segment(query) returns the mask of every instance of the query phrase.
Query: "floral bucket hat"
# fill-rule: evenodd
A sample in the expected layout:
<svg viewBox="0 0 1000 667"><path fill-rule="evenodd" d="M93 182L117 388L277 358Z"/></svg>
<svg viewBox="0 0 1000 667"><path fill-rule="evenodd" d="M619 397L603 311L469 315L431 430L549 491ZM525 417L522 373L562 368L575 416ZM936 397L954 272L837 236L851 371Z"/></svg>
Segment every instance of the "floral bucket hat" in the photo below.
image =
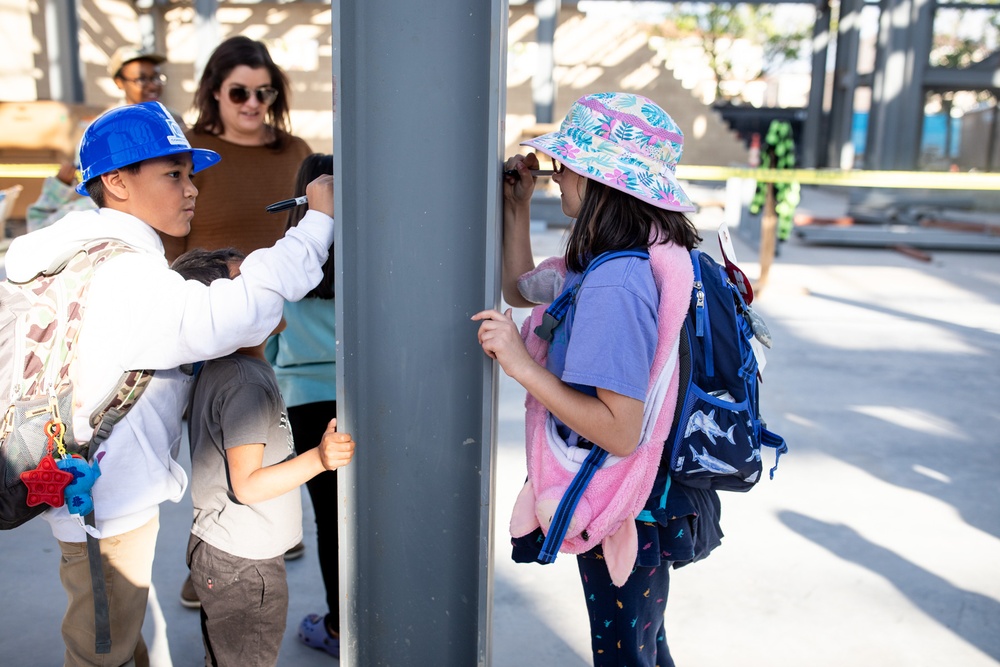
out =
<svg viewBox="0 0 1000 667"><path fill-rule="evenodd" d="M683 150L683 134L668 114L654 102L640 95L623 93L599 93L585 96L575 102L557 131L522 142L557 160L576 173L631 195L658 208L682 212L694 211L696 207L678 183L675 172Z"/></svg>

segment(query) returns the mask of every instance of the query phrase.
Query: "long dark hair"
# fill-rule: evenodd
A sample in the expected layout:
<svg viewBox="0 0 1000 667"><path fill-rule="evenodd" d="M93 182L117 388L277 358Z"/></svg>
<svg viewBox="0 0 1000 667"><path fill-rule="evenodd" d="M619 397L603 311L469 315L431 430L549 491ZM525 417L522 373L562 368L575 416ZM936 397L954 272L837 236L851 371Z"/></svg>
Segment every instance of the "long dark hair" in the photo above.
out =
<svg viewBox="0 0 1000 667"><path fill-rule="evenodd" d="M695 226L683 213L661 209L623 192L588 178L580 211L570 233L565 255L566 267L575 272L583 272L592 258L608 251L641 248L647 248L652 244L672 242L691 250L702 240Z"/></svg>
<svg viewBox="0 0 1000 667"><path fill-rule="evenodd" d="M333 173L333 156L329 154L314 153L305 158L299 167L294 186L294 197L305 196L307 185L316 178L322 175ZM329 256L323 266L323 277L317 286L307 293L306 298L334 299L335 295L334 266L334 247L332 243L329 250ZM300 206L289 210L286 230L297 225L307 211L306 207Z"/></svg>
<svg viewBox="0 0 1000 667"><path fill-rule="evenodd" d="M226 39L214 50L207 63L200 79L194 102L198 112L198 117L193 127L193 133L220 135L225 129L215 94L219 92L223 82L237 66L244 65L253 69L266 68L271 78L270 85L278 91L278 96L266 110L265 121L274 131L274 140L266 146L276 150L283 148L289 139L289 84L287 76L273 61L266 46L261 42L240 35Z"/></svg>

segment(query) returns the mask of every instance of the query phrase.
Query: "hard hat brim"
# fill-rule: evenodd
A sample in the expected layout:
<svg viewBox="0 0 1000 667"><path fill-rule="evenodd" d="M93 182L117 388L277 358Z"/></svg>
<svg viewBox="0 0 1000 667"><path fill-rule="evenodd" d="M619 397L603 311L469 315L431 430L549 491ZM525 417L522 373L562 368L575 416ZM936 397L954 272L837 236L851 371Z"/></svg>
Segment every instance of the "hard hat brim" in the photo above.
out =
<svg viewBox="0 0 1000 667"><path fill-rule="evenodd" d="M182 153L190 153L192 157L193 168L191 173L197 173L204 169L212 166L216 164L221 160L221 156L217 152L207 149L193 148L178 146L176 150L163 153L155 157L160 157ZM80 183L74 188L79 195L88 196L86 188L86 181ZM147 160L156 158L146 158Z"/></svg>

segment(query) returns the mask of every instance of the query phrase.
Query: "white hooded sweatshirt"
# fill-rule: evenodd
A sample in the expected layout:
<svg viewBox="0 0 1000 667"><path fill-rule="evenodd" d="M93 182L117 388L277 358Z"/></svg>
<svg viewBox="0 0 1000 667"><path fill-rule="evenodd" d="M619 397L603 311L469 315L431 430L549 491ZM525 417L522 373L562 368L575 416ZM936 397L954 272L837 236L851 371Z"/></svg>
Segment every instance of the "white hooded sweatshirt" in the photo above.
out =
<svg viewBox="0 0 1000 667"><path fill-rule="evenodd" d="M193 379L178 369L181 365L216 358L264 341L280 321L284 300L297 301L319 282L333 237L333 218L312 210L273 247L254 251L244 260L236 280L215 280L210 286L182 279L166 262L161 241L153 228L131 215L107 208L93 211L73 212L51 226L14 239L4 259L8 278L16 283L29 280L70 250L94 239L118 238L139 252L119 254L96 268L79 339L73 429L76 440L83 442L93 434L87 418L108 395L124 371L144 369L157 370L143 395L99 449L101 474L93 489L98 537L112 537L132 530L151 520L164 500L178 501L186 490L187 476L175 459L181 439L181 418ZM64 507L51 509L44 514L57 539L73 543L87 540L81 521Z"/></svg>

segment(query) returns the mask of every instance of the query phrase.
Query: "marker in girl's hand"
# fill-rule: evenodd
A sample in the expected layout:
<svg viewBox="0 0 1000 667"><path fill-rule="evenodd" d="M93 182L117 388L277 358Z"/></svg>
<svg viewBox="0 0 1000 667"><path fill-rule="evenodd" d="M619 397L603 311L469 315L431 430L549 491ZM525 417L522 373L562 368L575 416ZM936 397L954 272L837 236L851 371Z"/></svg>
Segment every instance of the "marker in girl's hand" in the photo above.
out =
<svg viewBox="0 0 1000 667"><path fill-rule="evenodd" d="M284 200L268 205L265 210L269 213L275 213L287 210L298 206L307 204L308 200L306 196L301 196L294 198Z"/></svg>
<svg viewBox="0 0 1000 667"><path fill-rule="evenodd" d="M532 176L550 176L555 172L550 169L530 169L529 171ZM504 170L504 176L518 177L519 173L517 169L512 169Z"/></svg>

